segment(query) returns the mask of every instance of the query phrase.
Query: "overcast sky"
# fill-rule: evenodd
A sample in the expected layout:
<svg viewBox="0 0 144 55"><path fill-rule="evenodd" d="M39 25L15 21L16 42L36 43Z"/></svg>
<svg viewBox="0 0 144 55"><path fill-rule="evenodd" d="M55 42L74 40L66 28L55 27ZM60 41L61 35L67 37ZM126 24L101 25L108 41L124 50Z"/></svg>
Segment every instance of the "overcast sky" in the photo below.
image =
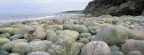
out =
<svg viewBox="0 0 144 55"><path fill-rule="evenodd" d="M92 0L0 0L0 13L53 13L65 11L72 10L81 10L85 8L88 3L89 2Z"/></svg>

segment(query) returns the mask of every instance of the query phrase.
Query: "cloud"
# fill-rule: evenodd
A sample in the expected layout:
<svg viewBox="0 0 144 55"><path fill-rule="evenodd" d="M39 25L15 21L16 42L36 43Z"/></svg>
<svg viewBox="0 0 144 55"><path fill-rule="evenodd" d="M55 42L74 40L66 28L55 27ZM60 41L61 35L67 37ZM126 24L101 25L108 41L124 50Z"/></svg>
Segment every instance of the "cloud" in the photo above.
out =
<svg viewBox="0 0 144 55"><path fill-rule="evenodd" d="M58 3L56 2L61 3L70 2L75 3L79 3L91 1L92 0L0 0L0 4L18 4L16 3L20 4L19 3L25 4L23 3L28 4L45 4Z"/></svg>
<svg viewBox="0 0 144 55"><path fill-rule="evenodd" d="M39 12L44 13L44 12L47 13L58 12L70 10L77 10L84 9L86 5L87 5L89 1L92 1L90 0L0 0L0 8L4 8L2 9L0 9L0 13L3 12L7 12L7 10L10 10L8 12L13 12L13 13L17 11L21 13L26 12L32 12L33 13L37 12L41 13Z"/></svg>

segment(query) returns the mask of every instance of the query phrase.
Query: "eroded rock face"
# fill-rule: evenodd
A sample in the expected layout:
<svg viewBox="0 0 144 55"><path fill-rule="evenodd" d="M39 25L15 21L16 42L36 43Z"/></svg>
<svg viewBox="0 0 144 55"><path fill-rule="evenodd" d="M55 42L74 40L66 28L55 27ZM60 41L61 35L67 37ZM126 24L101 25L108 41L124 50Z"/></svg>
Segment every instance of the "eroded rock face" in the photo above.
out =
<svg viewBox="0 0 144 55"><path fill-rule="evenodd" d="M86 15L98 16L108 14L119 16L124 15L141 15L142 12L144 8L144 3L143 5L144 1L144 0L94 0L90 2L89 3L85 9L84 12Z"/></svg>

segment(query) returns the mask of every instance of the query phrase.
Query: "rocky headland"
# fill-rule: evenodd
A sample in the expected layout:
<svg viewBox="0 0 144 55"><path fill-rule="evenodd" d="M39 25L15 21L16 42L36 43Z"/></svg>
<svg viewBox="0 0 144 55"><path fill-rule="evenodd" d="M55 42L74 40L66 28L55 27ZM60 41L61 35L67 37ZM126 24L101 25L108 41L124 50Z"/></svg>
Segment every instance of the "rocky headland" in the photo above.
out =
<svg viewBox="0 0 144 55"><path fill-rule="evenodd" d="M134 16L141 15L143 10L144 10L144 0L94 0L90 2L89 3L85 9L84 12L86 15L99 16L103 15L108 14L116 16L127 15L133 15Z"/></svg>

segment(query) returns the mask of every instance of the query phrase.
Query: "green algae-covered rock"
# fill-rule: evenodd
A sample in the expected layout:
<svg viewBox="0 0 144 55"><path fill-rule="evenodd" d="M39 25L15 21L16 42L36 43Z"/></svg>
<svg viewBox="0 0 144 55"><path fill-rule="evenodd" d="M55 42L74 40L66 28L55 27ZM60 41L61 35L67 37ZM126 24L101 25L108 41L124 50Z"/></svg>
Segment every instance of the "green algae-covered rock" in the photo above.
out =
<svg viewBox="0 0 144 55"><path fill-rule="evenodd" d="M70 30L65 30L63 31L59 34L57 38L54 39L54 41L52 41L53 43L60 39L64 37L70 37L76 40L78 38L79 34L78 32Z"/></svg>
<svg viewBox="0 0 144 55"><path fill-rule="evenodd" d="M0 51L0 55L9 55L9 52L8 52L1 50Z"/></svg>
<svg viewBox="0 0 144 55"><path fill-rule="evenodd" d="M18 28L22 28L27 26L28 25L19 24L15 24L10 27Z"/></svg>
<svg viewBox="0 0 144 55"><path fill-rule="evenodd" d="M0 46L2 46L7 43L11 41L10 40L6 38L0 38Z"/></svg>
<svg viewBox="0 0 144 55"><path fill-rule="evenodd" d="M110 54L111 55L125 55L121 52L119 51L115 51Z"/></svg>
<svg viewBox="0 0 144 55"><path fill-rule="evenodd" d="M43 41L40 39L34 39L30 42L39 41Z"/></svg>
<svg viewBox="0 0 144 55"><path fill-rule="evenodd" d="M26 55L51 55L49 53L42 51L35 51L37 52L32 52Z"/></svg>
<svg viewBox="0 0 144 55"><path fill-rule="evenodd" d="M14 34L16 30L20 29L19 28L7 27L3 27L5 28L0 28L0 32L3 33L5 33Z"/></svg>
<svg viewBox="0 0 144 55"><path fill-rule="evenodd" d="M27 46L25 50L26 54L27 53L38 51L47 51L52 44L50 41L45 40L43 41L37 41L31 42L26 45Z"/></svg>
<svg viewBox="0 0 144 55"><path fill-rule="evenodd" d="M126 40L126 42L122 45L121 50L125 55L129 53L128 52L134 51L138 51L142 53L143 55L144 53L143 49L144 51L144 41L142 40L137 40L129 39L131 40Z"/></svg>
<svg viewBox="0 0 144 55"><path fill-rule="evenodd" d="M120 48L117 46L115 45L110 47L111 52L118 51L120 51Z"/></svg>
<svg viewBox="0 0 144 55"><path fill-rule="evenodd" d="M67 24L63 24L64 31L65 30L74 30L77 25L76 25L72 23L65 23Z"/></svg>
<svg viewBox="0 0 144 55"><path fill-rule="evenodd" d="M16 34L12 36L11 35L10 39L13 40L19 39L24 37L24 35L20 34Z"/></svg>
<svg viewBox="0 0 144 55"><path fill-rule="evenodd" d="M90 42L83 47L81 51L81 55L109 55L111 52L108 46L105 42L101 41L94 41Z"/></svg>
<svg viewBox="0 0 144 55"><path fill-rule="evenodd" d="M52 19L53 23L59 24L63 24L63 20L59 19L53 19L53 21Z"/></svg>
<svg viewBox="0 0 144 55"><path fill-rule="evenodd" d="M86 26L82 25L78 25L76 28L76 31L80 33L84 33L88 32L88 30Z"/></svg>
<svg viewBox="0 0 144 55"><path fill-rule="evenodd" d="M10 38L12 36L8 33L3 33L5 34L0 34L0 37L5 38Z"/></svg>
<svg viewBox="0 0 144 55"><path fill-rule="evenodd" d="M55 31L54 31L50 29L48 30L46 30L46 39L52 42L54 41L54 39L58 37Z"/></svg>
<svg viewBox="0 0 144 55"><path fill-rule="evenodd" d="M89 33L81 33L80 36L80 38L87 38L93 36Z"/></svg>
<svg viewBox="0 0 144 55"><path fill-rule="evenodd" d="M102 29L106 26L110 24L104 23L102 24L101 24L98 26Z"/></svg>
<svg viewBox="0 0 144 55"><path fill-rule="evenodd" d="M11 53L8 55L22 55L19 53Z"/></svg>
<svg viewBox="0 0 144 55"><path fill-rule="evenodd" d="M14 24L10 27L18 28L22 28L28 26L20 23L15 23L17 24Z"/></svg>
<svg viewBox="0 0 144 55"><path fill-rule="evenodd" d="M99 30L102 29L98 26L89 26L91 27L86 27L88 28L88 32L94 35L95 34L97 34L95 31L99 29Z"/></svg>
<svg viewBox="0 0 144 55"><path fill-rule="evenodd" d="M36 30L32 31L31 31L26 34L25 35L25 39L29 40L27 41L32 41L34 39L43 39L41 40L45 39L46 35L45 31L43 31L43 28L38 26L37 26L32 27Z"/></svg>
<svg viewBox="0 0 144 55"><path fill-rule="evenodd" d="M80 42L86 44L90 41L86 38L80 38Z"/></svg>
<svg viewBox="0 0 144 55"><path fill-rule="evenodd" d="M9 23L0 23L0 28L7 27L9 27L13 24Z"/></svg>
<svg viewBox="0 0 144 55"><path fill-rule="evenodd" d="M7 43L2 46L1 49L7 51L11 51L14 45L20 42L26 42L27 44L28 41L24 39L17 39L19 40L14 40Z"/></svg>
<svg viewBox="0 0 144 55"><path fill-rule="evenodd" d="M120 35L121 34L129 31L132 30L128 28L120 25L119 25L117 26L116 27L116 28Z"/></svg>
<svg viewBox="0 0 144 55"><path fill-rule="evenodd" d="M80 54L81 49L85 46L84 45L83 43L76 42L72 48L71 49L70 55L76 55Z"/></svg>
<svg viewBox="0 0 144 55"><path fill-rule="evenodd" d="M115 26L111 25L107 25L97 34L98 35L93 38L92 37L92 41L103 41L107 43L107 44L111 46L114 45L118 45L118 44L120 41L120 36Z"/></svg>
<svg viewBox="0 0 144 55"><path fill-rule="evenodd" d="M32 22L28 25L33 26L39 26L39 22L35 21L33 22Z"/></svg>
<svg viewBox="0 0 144 55"><path fill-rule="evenodd" d="M72 46L74 46L75 40L73 38L69 37L65 37L63 38L58 40L55 44L58 45L63 46L66 51L67 55L69 55L71 50Z"/></svg>
<svg viewBox="0 0 144 55"><path fill-rule="evenodd" d="M137 51L132 51L127 54L129 55L143 55L141 52Z"/></svg>
<svg viewBox="0 0 144 55"><path fill-rule="evenodd" d="M91 40L92 35L89 33L81 33L79 36L79 38L88 38L86 39Z"/></svg>
<svg viewBox="0 0 144 55"><path fill-rule="evenodd" d="M56 33L58 35L59 35L64 31L61 30L57 30Z"/></svg>
<svg viewBox="0 0 144 55"><path fill-rule="evenodd" d="M51 45L47 52L51 55L67 55L66 51L63 47L63 46L52 44L54 45Z"/></svg>
<svg viewBox="0 0 144 55"><path fill-rule="evenodd" d="M26 53L24 51L27 46L28 43L22 42L18 42L20 43L15 44L12 49L12 52L19 53Z"/></svg>
<svg viewBox="0 0 144 55"><path fill-rule="evenodd" d="M36 29L30 26L26 26L26 27L21 28L16 31L15 30L15 34L25 34L31 31L34 31Z"/></svg>
<svg viewBox="0 0 144 55"><path fill-rule="evenodd" d="M53 25L52 28L56 28L58 30L63 30L63 25Z"/></svg>

